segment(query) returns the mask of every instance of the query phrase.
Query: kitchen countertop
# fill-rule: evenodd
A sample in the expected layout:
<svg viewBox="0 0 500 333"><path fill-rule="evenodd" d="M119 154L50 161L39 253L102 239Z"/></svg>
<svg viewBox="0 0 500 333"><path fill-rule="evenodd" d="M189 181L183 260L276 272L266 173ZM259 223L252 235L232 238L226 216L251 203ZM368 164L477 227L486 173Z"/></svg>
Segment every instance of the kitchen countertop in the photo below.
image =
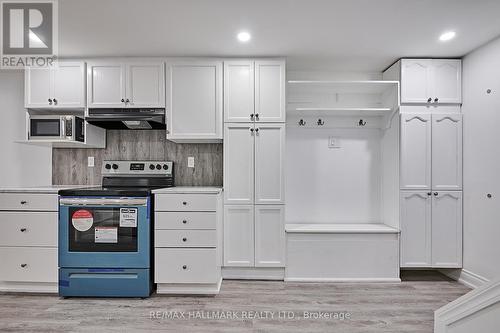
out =
<svg viewBox="0 0 500 333"><path fill-rule="evenodd" d="M153 190L152 192L156 194L178 193L191 194L219 194L223 189L222 187L218 187L196 186L179 186L175 187L172 187Z"/></svg>
<svg viewBox="0 0 500 333"><path fill-rule="evenodd" d="M91 185L48 185L50 186L28 187L0 187L0 193L38 193L57 194L59 190L64 189L68 189L88 187Z"/></svg>

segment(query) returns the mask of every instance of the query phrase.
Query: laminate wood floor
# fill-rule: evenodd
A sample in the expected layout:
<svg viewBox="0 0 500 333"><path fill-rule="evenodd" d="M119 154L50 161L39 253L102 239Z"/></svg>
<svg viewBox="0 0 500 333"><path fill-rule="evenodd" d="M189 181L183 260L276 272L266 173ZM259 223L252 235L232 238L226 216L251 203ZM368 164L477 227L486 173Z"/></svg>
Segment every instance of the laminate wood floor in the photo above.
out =
<svg viewBox="0 0 500 333"><path fill-rule="evenodd" d="M224 281L219 295L214 297L188 297L154 296L148 299L116 299L76 298L62 299L53 295L0 294L0 332L144 332L159 331L182 332L396 332L433 332L433 311L468 292L468 288L437 273L431 272L402 272L403 283L372 283L292 283L261 281ZM304 311L314 313L329 313L332 318L304 318ZM342 315L350 317L341 320Z"/></svg>

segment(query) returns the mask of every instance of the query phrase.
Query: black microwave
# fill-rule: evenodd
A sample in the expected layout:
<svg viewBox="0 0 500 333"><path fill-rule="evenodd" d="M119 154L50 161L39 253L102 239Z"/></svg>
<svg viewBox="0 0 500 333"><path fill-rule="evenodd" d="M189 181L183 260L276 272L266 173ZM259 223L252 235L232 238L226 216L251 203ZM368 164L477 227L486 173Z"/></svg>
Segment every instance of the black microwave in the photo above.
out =
<svg viewBox="0 0 500 333"><path fill-rule="evenodd" d="M29 119L29 132L28 134L29 140L63 140L84 142L84 119L77 116L71 115L31 115Z"/></svg>

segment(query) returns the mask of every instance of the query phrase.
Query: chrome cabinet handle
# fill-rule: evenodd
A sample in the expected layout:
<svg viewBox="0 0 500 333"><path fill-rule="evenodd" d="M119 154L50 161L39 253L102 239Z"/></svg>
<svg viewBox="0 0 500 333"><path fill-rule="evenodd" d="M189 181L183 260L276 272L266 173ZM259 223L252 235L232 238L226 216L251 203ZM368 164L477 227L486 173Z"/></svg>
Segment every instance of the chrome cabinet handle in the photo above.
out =
<svg viewBox="0 0 500 333"><path fill-rule="evenodd" d="M20 266L23 268L27 267L27 264L21 264Z"/></svg>
<svg viewBox="0 0 500 333"><path fill-rule="evenodd" d="M21 228L20 230L21 232L25 232L28 230L25 228Z"/></svg>

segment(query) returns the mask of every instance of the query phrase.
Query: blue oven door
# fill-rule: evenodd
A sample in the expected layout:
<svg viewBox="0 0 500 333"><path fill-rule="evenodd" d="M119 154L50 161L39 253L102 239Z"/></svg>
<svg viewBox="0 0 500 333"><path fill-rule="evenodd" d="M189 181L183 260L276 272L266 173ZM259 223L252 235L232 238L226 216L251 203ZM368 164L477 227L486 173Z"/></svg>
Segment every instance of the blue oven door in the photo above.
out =
<svg viewBox="0 0 500 333"><path fill-rule="evenodd" d="M59 214L59 268L150 268L150 222L150 197L145 197L60 197Z"/></svg>

